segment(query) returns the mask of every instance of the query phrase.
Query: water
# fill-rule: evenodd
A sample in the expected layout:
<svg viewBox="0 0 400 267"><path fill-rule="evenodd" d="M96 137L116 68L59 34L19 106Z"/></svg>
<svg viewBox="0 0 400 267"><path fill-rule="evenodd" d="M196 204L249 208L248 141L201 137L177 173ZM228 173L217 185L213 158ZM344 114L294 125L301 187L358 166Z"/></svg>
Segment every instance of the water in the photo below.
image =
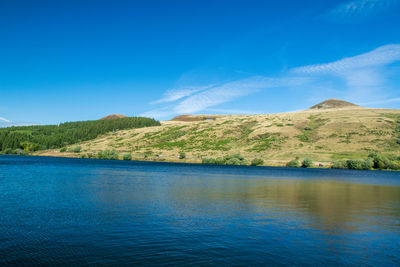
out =
<svg viewBox="0 0 400 267"><path fill-rule="evenodd" d="M400 172L393 172L217 166L111 161L101 160L0 156L0 264L61 265L249 265L400 265Z"/></svg>

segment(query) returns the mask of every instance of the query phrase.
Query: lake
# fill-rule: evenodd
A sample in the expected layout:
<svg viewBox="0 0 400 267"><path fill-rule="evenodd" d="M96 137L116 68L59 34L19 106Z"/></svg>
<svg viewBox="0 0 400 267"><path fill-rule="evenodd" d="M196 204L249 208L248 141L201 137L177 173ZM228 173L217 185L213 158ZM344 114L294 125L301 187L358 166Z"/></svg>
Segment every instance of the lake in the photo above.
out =
<svg viewBox="0 0 400 267"><path fill-rule="evenodd" d="M400 265L400 172L338 170L232 166L214 166L190 164L179 164L17 156L0 156L0 264L63 265L242 265Z"/></svg>

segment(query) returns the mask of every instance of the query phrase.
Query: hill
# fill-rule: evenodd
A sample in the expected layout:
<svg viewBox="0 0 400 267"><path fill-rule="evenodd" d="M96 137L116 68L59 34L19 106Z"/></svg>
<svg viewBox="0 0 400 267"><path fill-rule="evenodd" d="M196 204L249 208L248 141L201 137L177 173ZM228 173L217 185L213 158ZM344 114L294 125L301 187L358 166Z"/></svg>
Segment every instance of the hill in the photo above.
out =
<svg viewBox="0 0 400 267"><path fill-rule="evenodd" d="M157 126L161 124L153 119L137 117L129 117L120 119L108 120L86 121L59 123L59 125L29 126L22 126L3 128L0 129L0 153L11 154L55 148L59 148L79 142L93 139L103 134L114 131L151 126Z"/></svg>
<svg viewBox="0 0 400 267"><path fill-rule="evenodd" d="M310 109L324 109L343 108L361 108L361 107L357 105L346 101L334 99L329 99L322 102L311 107Z"/></svg>
<svg viewBox="0 0 400 267"><path fill-rule="evenodd" d="M109 115L108 115L98 120L104 120L117 119L121 118L125 118L129 117L121 114L111 114Z"/></svg>
<svg viewBox="0 0 400 267"><path fill-rule="evenodd" d="M213 119L189 120L174 120L161 122L161 126L147 128L124 130L103 135L93 140L79 143L85 153L96 153L102 150L114 150L119 154L128 153L138 160L176 161L183 162L200 162L205 158L216 158L239 153L248 160L259 158L263 159L266 165L283 165L287 162L297 157L301 159L308 157L327 166L333 161L343 159L357 159L365 157L374 150L386 154L400 154L400 146L397 142L400 132L400 110L380 109L371 109L350 105L340 108L335 108L320 108L288 113L257 115L233 115L217 116ZM46 151L40 155L60 156L59 151ZM78 156L70 154L61 154L64 156ZM182 160L178 158L181 153ZM201 119L205 115L199 115Z"/></svg>

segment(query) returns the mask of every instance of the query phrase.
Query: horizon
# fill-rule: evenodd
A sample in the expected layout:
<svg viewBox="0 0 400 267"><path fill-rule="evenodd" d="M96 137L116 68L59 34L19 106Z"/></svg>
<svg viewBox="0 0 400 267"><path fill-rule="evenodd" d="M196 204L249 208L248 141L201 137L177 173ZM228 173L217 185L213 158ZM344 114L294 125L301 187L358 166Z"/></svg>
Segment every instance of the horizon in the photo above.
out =
<svg viewBox="0 0 400 267"><path fill-rule="evenodd" d="M153 117L159 120L166 120L182 114L265 114L304 110L331 97L367 107L400 108L400 35L398 31L400 24L400 0L382 0L326 1L319 3L311 1L285 1L278 3L259 1L184 1L149 1L145 3L118 1L87 1L5 1L0 4L0 31L2 38L0 54L3 63L0 68L0 122L10 124L55 124L68 121L95 120L110 114Z"/></svg>

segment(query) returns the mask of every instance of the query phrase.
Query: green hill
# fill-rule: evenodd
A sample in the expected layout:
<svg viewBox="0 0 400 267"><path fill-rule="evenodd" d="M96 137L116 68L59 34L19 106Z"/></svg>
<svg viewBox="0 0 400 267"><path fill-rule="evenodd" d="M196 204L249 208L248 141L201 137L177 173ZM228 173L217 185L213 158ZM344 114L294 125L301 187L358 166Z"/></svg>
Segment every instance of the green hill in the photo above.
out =
<svg viewBox="0 0 400 267"><path fill-rule="evenodd" d="M59 148L80 142L93 139L103 134L115 131L145 127L150 126L160 126L159 122L153 119L137 117L126 117L128 118L123 118L108 120L70 122L62 123L58 125L34 126L27 126L0 128L0 152L8 154L18 153L22 153L21 150L28 152L40 150Z"/></svg>
<svg viewBox="0 0 400 267"><path fill-rule="evenodd" d="M145 160L191 162L201 162L206 158L220 158L238 153L249 162L255 159L262 159L265 165L283 165L297 157L301 160L305 158L311 158L315 163L329 166L332 161L364 158L374 151L389 155L393 154L398 156L400 152L398 141L400 133L400 110L362 108L354 105L340 108L320 108L297 112L261 115L232 115L208 117L207 115L198 115L193 118L186 114L183 120L178 119L162 122L160 126L137 129L122 130L105 134L94 139L76 144L82 147L82 154L62 154L58 150L44 151L39 155L58 156L87 156L87 154L94 156L100 151L113 151L119 155L126 154L137 160Z"/></svg>

